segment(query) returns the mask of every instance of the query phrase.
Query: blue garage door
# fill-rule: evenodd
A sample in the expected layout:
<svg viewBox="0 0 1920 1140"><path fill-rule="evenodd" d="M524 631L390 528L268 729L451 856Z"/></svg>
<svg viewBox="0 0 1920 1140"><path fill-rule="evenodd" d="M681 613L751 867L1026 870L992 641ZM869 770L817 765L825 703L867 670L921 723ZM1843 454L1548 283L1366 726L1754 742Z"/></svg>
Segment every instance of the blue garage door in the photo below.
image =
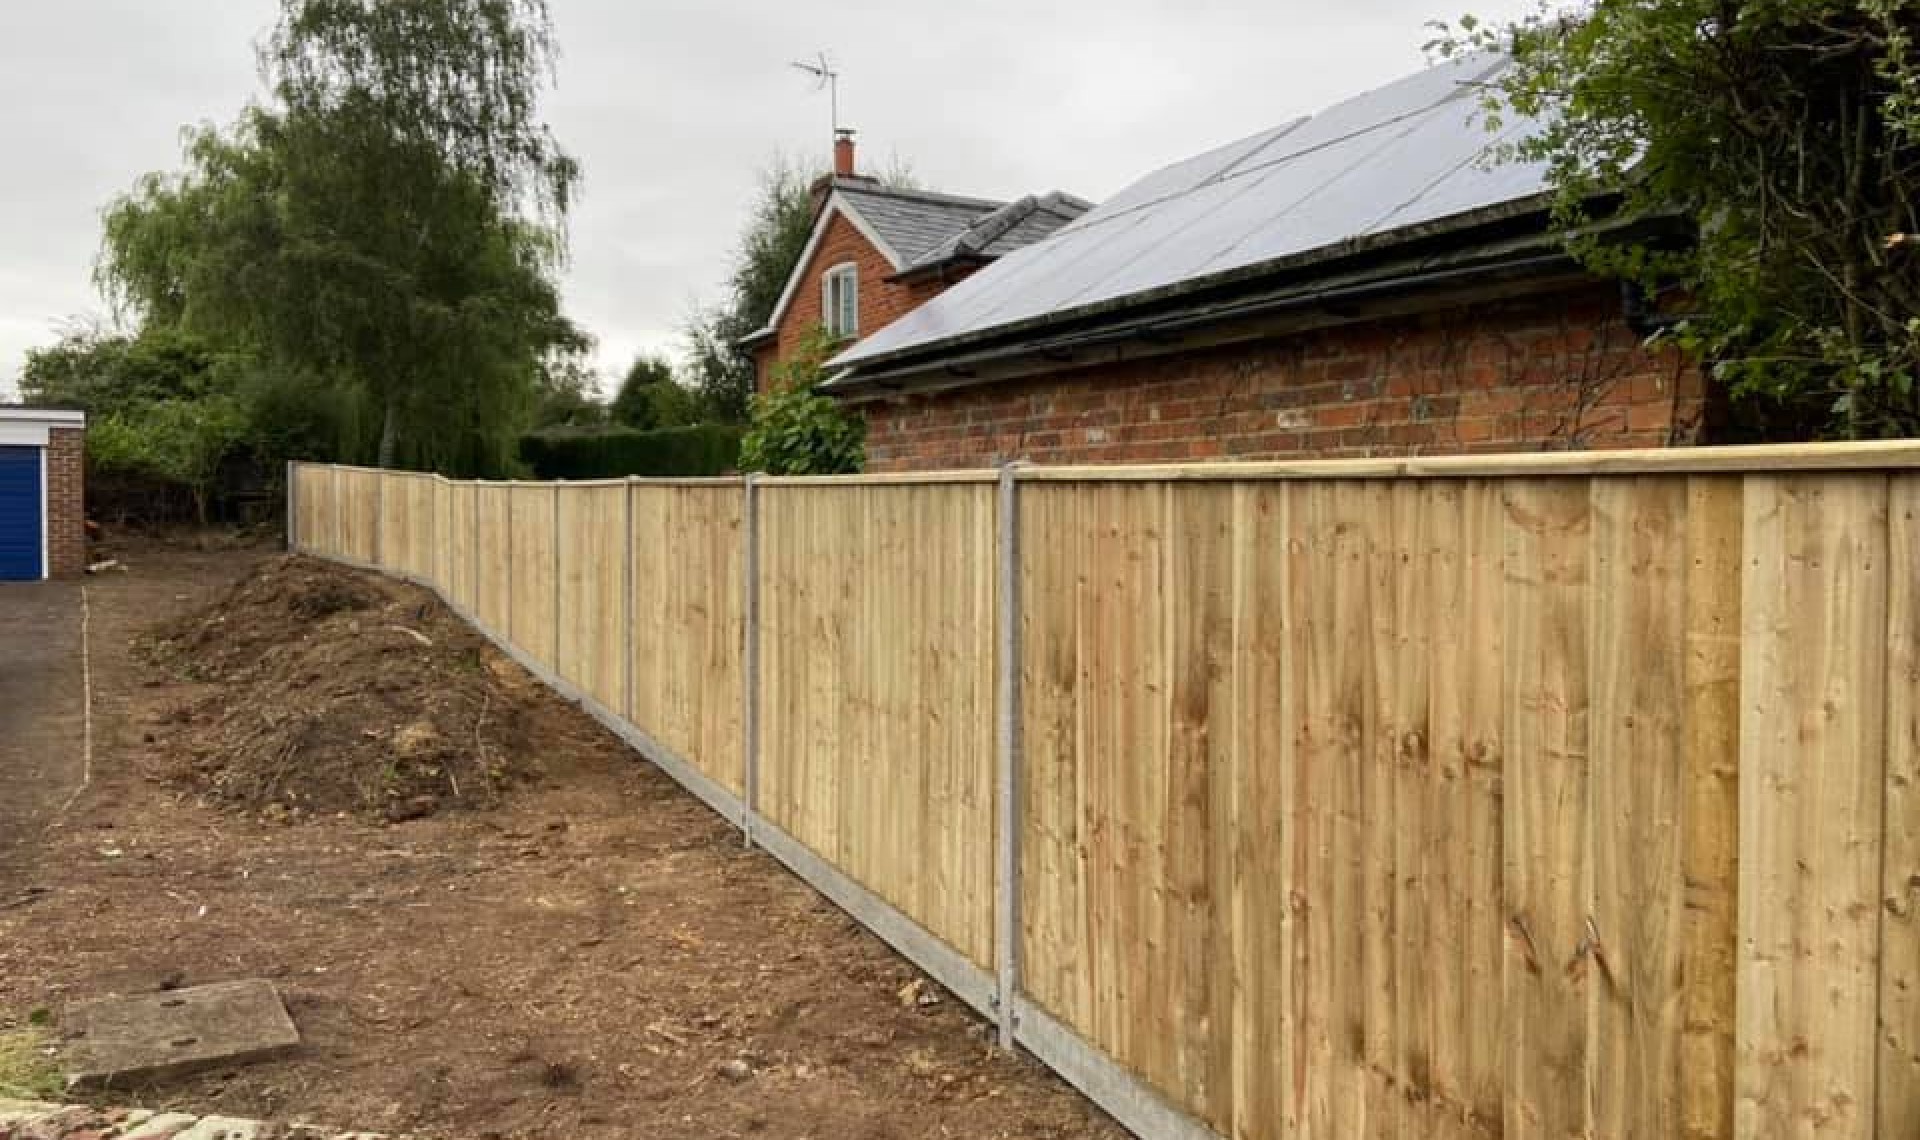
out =
<svg viewBox="0 0 1920 1140"><path fill-rule="evenodd" d="M0 581L39 580L43 573L42 537L41 449L28 446L0 446Z"/></svg>

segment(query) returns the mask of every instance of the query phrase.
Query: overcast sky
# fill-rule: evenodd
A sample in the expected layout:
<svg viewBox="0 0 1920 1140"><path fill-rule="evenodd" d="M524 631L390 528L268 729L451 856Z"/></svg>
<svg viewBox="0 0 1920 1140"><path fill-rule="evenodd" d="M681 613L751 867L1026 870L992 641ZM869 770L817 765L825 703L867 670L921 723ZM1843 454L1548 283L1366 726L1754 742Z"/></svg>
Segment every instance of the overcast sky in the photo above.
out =
<svg viewBox="0 0 1920 1140"><path fill-rule="evenodd" d="M691 306L716 298L758 171L779 151L827 161L828 99L788 63L826 49L841 71L841 120L859 131L862 166L882 167L897 155L928 188L1003 199L1057 188L1098 200L1158 166L1274 124L1422 66L1426 20L1460 14L1444 0L1183 0L751 0L550 0L563 53L547 117L586 171L582 199L573 217L566 294L570 315L597 338L599 368L616 374L638 349L672 349ZM259 89L252 43L274 21L278 0L0 0L0 293L0 393L11 387L26 348L51 341L69 318L106 315L90 279L101 208L145 171L177 167L182 125L228 121ZM1529 0L1465 0L1482 17L1514 14Z"/></svg>

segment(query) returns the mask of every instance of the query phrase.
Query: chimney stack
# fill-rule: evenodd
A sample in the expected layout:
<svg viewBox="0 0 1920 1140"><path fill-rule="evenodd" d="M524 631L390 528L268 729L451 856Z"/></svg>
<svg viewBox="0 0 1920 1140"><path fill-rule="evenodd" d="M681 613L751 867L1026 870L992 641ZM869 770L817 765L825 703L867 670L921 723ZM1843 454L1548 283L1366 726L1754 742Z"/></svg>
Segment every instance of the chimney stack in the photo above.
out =
<svg viewBox="0 0 1920 1140"><path fill-rule="evenodd" d="M836 128L834 146L834 172L837 177L853 177L855 173L855 155L854 130L850 128Z"/></svg>

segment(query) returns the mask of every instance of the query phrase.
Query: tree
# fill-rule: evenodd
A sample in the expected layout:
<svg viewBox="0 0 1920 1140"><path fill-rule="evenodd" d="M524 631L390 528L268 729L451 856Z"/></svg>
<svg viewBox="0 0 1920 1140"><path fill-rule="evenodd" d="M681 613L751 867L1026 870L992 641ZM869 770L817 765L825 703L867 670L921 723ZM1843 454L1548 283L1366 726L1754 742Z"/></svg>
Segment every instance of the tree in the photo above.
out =
<svg viewBox="0 0 1920 1140"><path fill-rule="evenodd" d="M544 363L555 353L581 349L586 339L561 315L555 275L565 258L564 219L579 171L537 117L537 97L555 52L545 0L283 0L281 21L260 52L271 105L250 107L232 129L190 132L183 175L150 175L108 211L102 284L150 323L169 325L257 356L263 365L354 393L379 422L377 460L465 473L509 471L517 435L532 414Z"/></svg>
<svg viewBox="0 0 1920 1140"><path fill-rule="evenodd" d="M557 355L545 363L540 375L536 405L530 426L535 429L555 427L591 427L604 425L609 419L609 406L600 399L597 376L581 354L566 353Z"/></svg>
<svg viewBox="0 0 1920 1140"><path fill-rule="evenodd" d="M819 173L786 156L778 156L761 171L758 189L734 255L723 302L693 315L684 331L694 384L710 414L723 422L745 422L754 388L754 361L737 346L739 341L764 326L805 246L814 220L811 189Z"/></svg>
<svg viewBox="0 0 1920 1140"><path fill-rule="evenodd" d="M672 364L662 356L642 353L633 361L610 407L611 419L620 425L642 430L689 425L700 418L696 395L678 383Z"/></svg>
<svg viewBox="0 0 1920 1140"><path fill-rule="evenodd" d="M1468 19L1436 42L1443 54L1488 48L1510 51L1516 63L1485 93L1488 118L1496 127L1510 111L1537 117L1544 126L1504 150L1507 157L1545 162L1556 191L1555 214L1575 254L1590 266L1663 296L1684 315L1673 332L1738 399L1754 431L1770 435L1836 434L1857 437L1920 434L1920 215L1920 60L1913 52L1920 10L1911 0L1786 0L1737 6L1720 0L1598 0L1572 17L1547 13L1493 27ZM1622 238L1609 220L1677 213L1693 223L1685 242Z"/></svg>
<svg viewBox="0 0 1920 1140"><path fill-rule="evenodd" d="M836 344L821 327L808 334L794 355L775 369L768 392L753 397L751 423L741 442L741 468L776 475L856 474L864 462L865 423L835 400L815 390L822 377L822 366Z"/></svg>

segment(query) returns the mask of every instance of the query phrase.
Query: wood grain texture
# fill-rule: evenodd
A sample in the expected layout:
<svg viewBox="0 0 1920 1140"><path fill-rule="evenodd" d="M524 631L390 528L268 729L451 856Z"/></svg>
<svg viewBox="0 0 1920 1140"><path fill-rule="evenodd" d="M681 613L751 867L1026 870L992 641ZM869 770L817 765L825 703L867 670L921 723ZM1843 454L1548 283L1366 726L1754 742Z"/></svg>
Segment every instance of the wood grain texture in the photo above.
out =
<svg viewBox="0 0 1920 1140"><path fill-rule="evenodd" d="M1747 558L1741 675L1740 887L1735 1128L1742 1140L1874 1136L1879 929L1885 764L1887 595L1887 478L1867 475L1794 479L1767 475L1748 479L1743 525Z"/></svg>
<svg viewBox="0 0 1920 1140"><path fill-rule="evenodd" d="M625 639L631 624L626 563L629 547L627 528L627 487L619 485L563 486L559 489L559 601L557 653L559 674L608 709L621 710L625 701L628 658Z"/></svg>
<svg viewBox="0 0 1920 1140"><path fill-rule="evenodd" d="M1684 1006L1686 887L1684 871L1686 661L1688 558L1688 488L1684 478L1650 477L1599 481L1592 484L1592 787L1593 923L1579 967L1596 1004L1591 1063L1594 1136L1658 1136L1670 1132L1679 1118Z"/></svg>
<svg viewBox="0 0 1920 1140"><path fill-rule="evenodd" d="M1889 508L1888 700L1881 928L1877 1136L1920 1136L1920 477L1904 474L1891 478Z"/></svg>
<svg viewBox="0 0 1920 1140"><path fill-rule="evenodd" d="M1743 537L1743 482L1735 477L1696 477L1688 480L1687 551L1684 686L1685 751L1682 759L1685 802L1682 847L1686 923L1681 967L1684 987L1679 1132L1690 1140L1722 1140L1733 1135L1734 1096L1740 761L1740 688Z"/></svg>
<svg viewBox="0 0 1920 1140"><path fill-rule="evenodd" d="M982 967L992 968L994 924L996 488L989 482L951 486L912 483L850 486L774 485L761 489L761 795L763 812L783 829Z"/></svg>
<svg viewBox="0 0 1920 1140"><path fill-rule="evenodd" d="M1592 896L1590 852L1589 674L1590 532L1589 485L1583 480L1513 481L1505 486L1505 664L1504 893L1508 934L1504 973L1508 1058L1506 1136L1555 1138L1584 1136L1589 1129L1588 1076L1590 1041L1588 1004L1593 971L1588 904Z"/></svg>
<svg viewBox="0 0 1920 1140"><path fill-rule="evenodd" d="M626 714L634 724L733 793L744 791L742 706L744 699L744 496L739 483L676 486L636 482L632 489L632 706Z"/></svg>

